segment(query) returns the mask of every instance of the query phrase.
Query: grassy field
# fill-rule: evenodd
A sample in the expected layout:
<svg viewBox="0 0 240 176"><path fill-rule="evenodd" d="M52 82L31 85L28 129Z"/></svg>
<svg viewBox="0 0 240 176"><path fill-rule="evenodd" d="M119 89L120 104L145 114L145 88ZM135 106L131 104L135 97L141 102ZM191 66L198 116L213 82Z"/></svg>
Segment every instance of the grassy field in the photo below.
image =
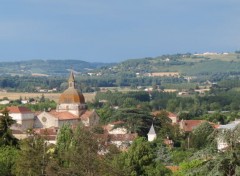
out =
<svg viewBox="0 0 240 176"><path fill-rule="evenodd" d="M21 96L23 100L26 96L27 100L29 98L33 98L40 97L44 94L45 98L49 98L51 100L55 100L53 101L58 102L59 97L61 93L21 93L9 92L0 92L0 99L4 99L2 98L6 97L10 100L15 100L20 98ZM85 98L86 103L88 101L93 101L95 97L95 93L85 93L83 94Z"/></svg>

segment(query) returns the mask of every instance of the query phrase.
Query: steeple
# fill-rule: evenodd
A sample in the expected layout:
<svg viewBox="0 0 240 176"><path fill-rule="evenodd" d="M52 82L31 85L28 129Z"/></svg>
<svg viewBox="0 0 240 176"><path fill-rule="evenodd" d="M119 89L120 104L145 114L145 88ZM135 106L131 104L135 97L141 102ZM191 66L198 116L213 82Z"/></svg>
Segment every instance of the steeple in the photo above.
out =
<svg viewBox="0 0 240 176"><path fill-rule="evenodd" d="M69 88L75 88L75 81L74 77L73 70L71 70L70 75L68 80L69 86Z"/></svg>
<svg viewBox="0 0 240 176"><path fill-rule="evenodd" d="M150 142L154 140L154 138L155 140L157 136L154 128L153 124L152 124L150 129L147 135L148 135L148 141L150 141Z"/></svg>

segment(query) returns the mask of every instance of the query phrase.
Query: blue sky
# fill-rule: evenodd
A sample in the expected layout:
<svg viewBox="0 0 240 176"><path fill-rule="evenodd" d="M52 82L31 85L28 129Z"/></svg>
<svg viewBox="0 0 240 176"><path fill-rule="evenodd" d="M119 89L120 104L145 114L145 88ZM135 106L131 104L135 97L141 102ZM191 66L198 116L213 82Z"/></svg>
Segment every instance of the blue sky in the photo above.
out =
<svg viewBox="0 0 240 176"><path fill-rule="evenodd" d="M159 56L164 54L213 52L233 52L240 49L240 0L169 0L165 1L157 0L50 0L0 0L0 61L40 59L77 59L92 62L117 62L128 59Z"/></svg>

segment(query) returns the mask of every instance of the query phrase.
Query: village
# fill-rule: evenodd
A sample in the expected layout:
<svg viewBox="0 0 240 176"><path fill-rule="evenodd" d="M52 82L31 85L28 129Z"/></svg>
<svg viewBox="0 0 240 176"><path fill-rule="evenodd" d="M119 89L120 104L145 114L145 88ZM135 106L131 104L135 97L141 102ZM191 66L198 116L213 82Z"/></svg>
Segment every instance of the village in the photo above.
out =
<svg viewBox="0 0 240 176"><path fill-rule="evenodd" d="M114 145L119 151L124 152L128 151L131 146L138 138L145 137L149 144L152 143L158 143L164 146L168 150L173 150L181 146L187 151L196 146L195 141L200 136L195 136L196 131L207 126L213 130L207 134L209 135L216 130L214 138L216 139L215 151L224 152L228 151L230 145L227 139L222 136L227 131L231 133L236 130L240 121L237 119L227 124L216 123L202 119L201 120L181 118L182 116L173 112L161 110L152 111L149 117L142 116L142 118L149 118L150 121L141 125L145 126L145 132L131 129L129 129L127 117L106 123L100 123L102 118L97 112L97 110L88 107L83 94L75 88L76 82L75 77L72 71L71 72L68 81L68 87L64 92L60 94L57 104L56 109L49 108L45 108L44 111L33 111L23 105L29 103L23 101L21 106L6 106L6 108L1 110L1 118L7 113L16 123L10 126L11 133L17 140L25 140L33 135L37 135L42 137L48 146L52 146L58 145L59 133L67 126L74 129L80 124L86 131L94 131L93 134L99 140L100 140L104 147L97 150L97 155L107 155L109 151L108 146ZM164 166L173 173L181 173L181 166L171 163L170 163ZM133 127L139 124L137 117L132 123ZM205 142L199 141L206 144L207 138L203 138L200 140L206 140ZM200 135L205 135L204 131L200 131ZM180 145L179 140L180 138L184 139ZM101 101L101 103L108 103L107 99L106 101ZM120 116L127 116L123 112ZM150 96L151 90L147 90ZM173 134L174 131L180 134ZM117 109L120 107L112 107ZM215 113L210 111L207 113ZM180 94L178 95L185 96Z"/></svg>

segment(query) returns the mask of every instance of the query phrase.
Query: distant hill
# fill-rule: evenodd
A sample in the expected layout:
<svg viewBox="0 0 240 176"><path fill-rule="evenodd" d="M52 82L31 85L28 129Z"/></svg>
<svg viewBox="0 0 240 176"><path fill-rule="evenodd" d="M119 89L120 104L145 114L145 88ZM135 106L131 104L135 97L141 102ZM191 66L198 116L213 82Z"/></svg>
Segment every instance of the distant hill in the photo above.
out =
<svg viewBox="0 0 240 176"><path fill-rule="evenodd" d="M111 75L114 76L120 75L124 77L124 75L132 77L138 73L143 76L145 73L158 72L178 72L182 75L192 76L207 75L221 74L240 75L240 53L223 53L221 54L213 53L195 54L185 53L187 54L163 55L158 57L150 58L152 57L137 59L130 59L117 64L99 63L92 63L84 61L78 60L32 60L28 61L8 62L0 62L0 74L23 75L47 76L49 75L60 76L68 74L71 68L77 73L101 73L97 75L107 77Z"/></svg>
<svg viewBox="0 0 240 176"><path fill-rule="evenodd" d="M69 69L73 69L76 74L76 79L79 84L79 89L85 92L89 92L98 87L120 87L129 86L133 88L136 87L155 85L172 88L177 86L171 84L182 84L184 88L197 86L192 83L202 83L208 80L215 83L227 79L236 79L240 78L240 53L228 53L218 54L214 53L196 54L186 54L165 55L153 58L132 59L119 63L114 64L98 63L92 63L76 60L37 60L14 62L4 62L0 63L0 88L12 91L29 92L35 92L37 87L48 89L58 88L58 90L64 90L66 85L66 77L69 73ZM8 76L11 75L18 75L22 77ZM184 85L186 83L191 80L189 85Z"/></svg>
<svg viewBox="0 0 240 176"><path fill-rule="evenodd" d="M186 54L164 55L159 57L151 58L133 59L122 62L109 69L103 68L105 69L101 70L103 74L108 74L114 73L112 74L121 73L140 73L140 75L145 73L158 72L178 72L182 75L196 76L199 75L209 75L223 73L238 74L240 75L240 53L225 53L219 54L215 53L191 54L188 53Z"/></svg>
<svg viewBox="0 0 240 176"><path fill-rule="evenodd" d="M110 66L113 64L101 63L92 63L84 61L78 60L31 60L27 61L7 62L1 62L0 65L0 74L23 75L46 76L51 75L59 76L67 74L71 68L77 73L83 73L88 72L95 69L100 68L104 66Z"/></svg>

